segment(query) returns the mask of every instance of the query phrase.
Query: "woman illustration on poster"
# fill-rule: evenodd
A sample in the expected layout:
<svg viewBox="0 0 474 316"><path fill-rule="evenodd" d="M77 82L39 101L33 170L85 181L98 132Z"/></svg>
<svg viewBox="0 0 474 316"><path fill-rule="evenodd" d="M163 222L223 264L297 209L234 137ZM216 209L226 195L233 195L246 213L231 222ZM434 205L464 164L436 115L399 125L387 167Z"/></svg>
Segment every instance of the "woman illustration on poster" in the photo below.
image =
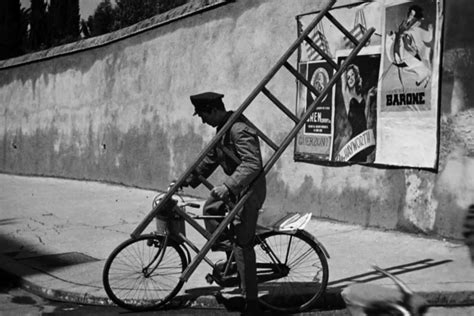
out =
<svg viewBox="0 0 474 316"><path fill-rule="evenodd" d="M358 65L350 64L344 74L341 81L342 89L341 89L348 121L351 129L350 140L367 130L369 125L367 117L370 117L370 107L375 99L375 87L371 87L365 95L362 90L363 84ZM367 157L374 148L367 148L352 157L349 161L354 161L363 162L367 161Z"/></svg>
<svg viewBox="0 0 474 316"><path fill-rule="evenodd" d="M416 78L415 86L421 86L426 87L430 81L431 75L431 66L430 57L431 49L430 44L433 39L433 25L429 23L428 30L422 29L421 23L424 18L423 9L417 5L413 5L408 8L406 17L399 26L396 32L390 31L387 37L386 49L389 60L397 67L409 73L415 74Z"/></svg>

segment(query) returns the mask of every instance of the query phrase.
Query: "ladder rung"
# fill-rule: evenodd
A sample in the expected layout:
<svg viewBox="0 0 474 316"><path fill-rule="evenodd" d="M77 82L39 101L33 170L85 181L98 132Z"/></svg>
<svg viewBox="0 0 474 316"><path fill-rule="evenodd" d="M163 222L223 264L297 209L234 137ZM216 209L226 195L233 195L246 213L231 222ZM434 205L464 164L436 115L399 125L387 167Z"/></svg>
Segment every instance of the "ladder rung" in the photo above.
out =
<svg viewBox="0 0 474 316"><path fill-rule="evenodd" d="M355 46L358 46L359 45L359 41L341 24L328 12L324 15L342 32Z"/></svg>
<svg viewBox="0 0 474 316"><path fill-rule="evenodd" d="M307 43L323 57L336 71L338 70L338 66L328 54L315 43L314 42L311 38L307 37L305 39Z"/></svg>
<svg viewBox="0 0 474 316"><path fill-rule="evenodd" d="M263 140L275 151L279 149L279 146L277 145L267 136L257 127L252 123L249 119L242 115L245 119L245 122L252 128L256 130L258 136Z"/></svg>
<svg viewBox="0 0 474 316"><path fill-rule="evenodd" d="M300 81L314 94L318 97L319 97L320 93L311 83L298 72L287 62L285 62L284 65L296 78Z"/></svg>
<svg viewBox="0 0 474 316"><path fill-rule="evenodd" d="M264 87L263 89L262 87L262 92L278 107L290 118L296 123L300 122L299 121L299 119L284 105L267 89Z"/></svg>

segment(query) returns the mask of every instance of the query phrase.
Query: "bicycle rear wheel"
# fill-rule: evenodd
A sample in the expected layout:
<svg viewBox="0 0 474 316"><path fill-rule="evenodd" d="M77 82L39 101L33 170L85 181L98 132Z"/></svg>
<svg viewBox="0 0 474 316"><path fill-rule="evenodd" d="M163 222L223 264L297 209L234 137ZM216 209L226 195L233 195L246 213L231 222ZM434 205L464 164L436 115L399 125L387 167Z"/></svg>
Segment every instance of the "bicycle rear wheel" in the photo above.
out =
<svg viewBox="0 0 474 316"><path fill-rule="evenodd" d="M179 278L187 265L187 260L185 254L179 245L170 240L164 246L165 238L161 236L151 235L143 235L135 239L128 239L117 247L111 254L105 264L103 272L103 283L105 291L112 301L123 308L135 311L143 311L158 308L172 299L179 292L184 282Z"/></svg>
<svg viewBox="0 0 474 316"><path fill-rule="evenodd" d="M256 252L257 274L259 285L259 301L268 308L276 311L290 313L305 311L311 307L326 289L329 274L327 260L321 248L309 237L300 231L293 232L295 233L273 232L264 233L257 238Z"/></svg>

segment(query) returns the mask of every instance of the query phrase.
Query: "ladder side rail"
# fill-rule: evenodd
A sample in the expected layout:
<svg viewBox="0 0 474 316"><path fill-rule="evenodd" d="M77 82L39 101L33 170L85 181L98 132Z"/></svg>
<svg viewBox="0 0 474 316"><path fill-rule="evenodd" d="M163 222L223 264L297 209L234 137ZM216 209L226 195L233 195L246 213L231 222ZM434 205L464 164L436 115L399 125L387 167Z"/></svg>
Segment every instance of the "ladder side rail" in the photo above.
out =
<svg viewBox="0 0 474 316"><path fill-rule="evenodd" d="M321 93L303 76L293 67L288 63L285 63L285 67L300 81L314 94L315 94L318 98Z"/></svg>
<svg viewBox="0 0 474 316"><path fill-rule="evenodd" d="M315 28L324 17L325 15L329 14L329 11L336 2L338 0L330 0L324 8L323 10L319 11L317 15L310 23L301 33L298 38L290 48L294 48L293 50L299 47L300 44L308 37L309 37L310 32ZM288 57L284 59L288 59L289 55Z"/></svg>
<svg viewBox="0 0 474 316"><path fill-rule="evenodd" d="M280 147L264 166L264 172L266 175L293 139L314 110L322 101L332 87L341 76L353 59L364 46L375 30L374 28L370 28L366 33L360 42L352 52L351 52L342 65L319 96L310 106L308 110L304 113L303 117L287 136ZM179 278L185 282L186 282L210 249L217 239L234 218L239 210L241 209L254 190L252 184L250 188L234 207L232 210L219 225L216 230L200 251L194 258L185 270Z"/></svg>
<svg viewBox="0 0 474 316"><path fill-rule="evenodd" d="M194 244L184 235L180 232L178 235L181 240L195 252L198 253L199 251L195 244ZM209 258L205 257L203 257L203 259L209 266L213 268L215 265Z"/></svg>
<svg viewBox="0 0 474 316"><path fill-rule="evenodd" d="M327 18L344 34L353 44L357 46L359 43L359 41L338 21L337 20L333 15L328 12L326 15Z"/></svg>
<svg viewBox="0 0 474 316"><path fill-rule="evenodd" d="M351 52L342 65L316 100L311 104L308 110L304 113L303 117L298 124L294 127L290 133L285 139L280 147L277 151L266 164L264 168L264 173L267 174L270 169L288 146L297 133L314 110L322 101L332 87L341 76L353 59L364 46L375 30L374 28L370 28L366 33L360 42L352 52ZM253 192L253 184L250 188L238 202L230 212L219 225L210 238L181 275L180 279L186 282L210 249L217 239L234 218Z"/></svg>
<svg viewBox="0 0 474 316"><path fill-rule="evenodd" d="M305 39L307 43L323 57L336 71L338 70L338 66L329 55L314 42L311 38L307 37Z"/></svg>
<svg viewBox="0 0 474 316"><path fill-rule="evenodd" d="M302 127L306 121L314 111L320 104L329 91L336 82L341 77L343 73L354 58L365 45L366 42L368 41L375 30L374 28L370 28L365 34L359 43L354 49L348 56L342 65L328 83L328 84L323 90L320 95L310 106L304 114L300 121L291 131L285 138L281 145L279 150L268 160L264 167L265 174L268 174L269 171L285 150Z"/></svg>
<svg viewBox="0 0 474 316"><path fill-rule="evenodd" d="M330 0L326 7L321 11L317 15L306 29L302 33L300 36L283 55L276 64L247 98L243 103L231 116L221 129L200 153L195 161L182 175L177 181L174 187L169 190L160 203L148 213L131 234L131 238L137 238L146 228L154 218L182 185L208 153L224 135L227 131L256 97L260 93L262 88L269 82L278 71L286 60L290 57L299 46L304 39L316 26L337 0Z"/></svg>
<svg viewBox="0 0 474 316"><path fill-rule="evenodd" d="M166 204L184 183L185 181L191 174L194 169L189 168L175 183L175 185L167 191L167 192L160 202L155 206L152 209L138 225L135 229L130 235L133 239L138 238L141 234L155 217L159 213L161 212ZM197 162L195 167L194 168L197 166Z"/></svg>
<svg viewBox="0 0 474 316"><path fill-rule="evenodd" d="M199 248L190 240L182 233L179 233L178 235L180 239L184 241L184 243L196 253L200 252L199 251ZM212 262L212 260L206 257L203 257L204 261L212 268L214 268L214 262Z"/></svg>
<svg viewBox="0 0 474 316"><path fill-rule="evenodd" d="M267 89L265 87L262 91L275 105L279 108L291 119L296 123L300 122L299 121L299 120L296 115L295 115L284 105Z"/></svg>

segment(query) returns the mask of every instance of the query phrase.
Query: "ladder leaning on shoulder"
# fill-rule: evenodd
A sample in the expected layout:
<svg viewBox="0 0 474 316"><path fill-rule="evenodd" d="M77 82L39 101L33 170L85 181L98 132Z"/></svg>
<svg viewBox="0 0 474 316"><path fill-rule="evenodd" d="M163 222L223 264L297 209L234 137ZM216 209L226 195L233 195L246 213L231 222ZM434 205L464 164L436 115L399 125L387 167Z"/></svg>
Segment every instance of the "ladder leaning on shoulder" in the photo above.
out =
<svg viewBox="0 0 474 316"><path fill-rule="evenodd" d="M326 6L313 20L283 55L237 110L233 114L205 148L201 152L195 161L182 175L176 182L175 186L168 191L159 204L155 206L132 233L131 238L138 238L154 218L193 172L199 164L237 120L261 92L266 96L291 119L295 122L294 126L279 146L275 143L252 123L252 127L256 129L258 136L272 148L274 152L264 165L263 172L267 174L288 146L309 117L324 99L332 87L341 76L353 59L366 44L375 30L374 28L368 29L359 41L334 18L329 11L337 0L330 0ZM317 97L304 113L300 119L295 115L272 94L266 87L269 82L282 67L286 68ZM316 51L333 67L336 72L324 89L320 92L293 67L289 64L288 59L304 41ZM342 65L338 66L308 35L316 26L325 17L335 25L355 46ZM230 223L249 197L253 190L252 184L245 193L236 203L201 250L188 266L181 277L182 281L187 281L209 250L226 227ZM211 190L213 185L201 177L202 183Z"/></svg>

